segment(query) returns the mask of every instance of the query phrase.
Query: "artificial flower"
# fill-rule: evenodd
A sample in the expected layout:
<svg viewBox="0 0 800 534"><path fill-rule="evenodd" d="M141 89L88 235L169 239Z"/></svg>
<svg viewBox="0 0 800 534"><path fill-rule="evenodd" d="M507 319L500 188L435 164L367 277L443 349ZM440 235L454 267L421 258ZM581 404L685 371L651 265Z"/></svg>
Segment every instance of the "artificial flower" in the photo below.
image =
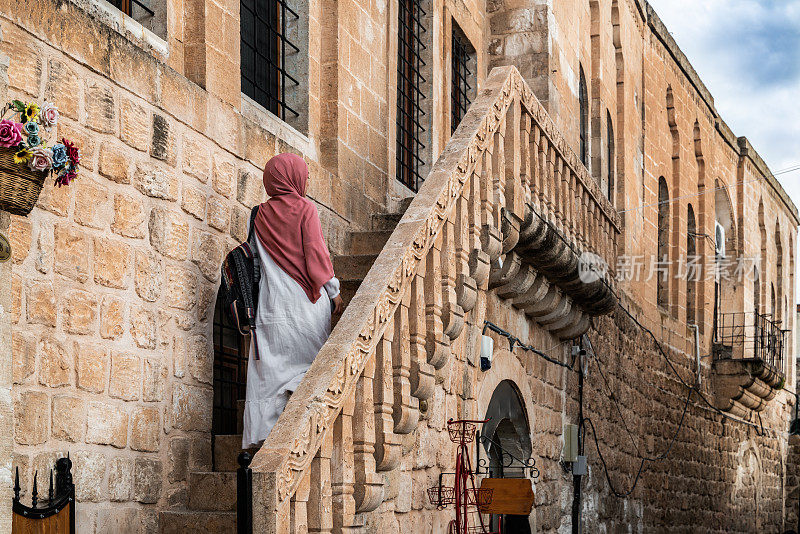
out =
<svg viewBox="0 0 800 534"><path fill-rule="evenodd" d="M30 149L30 151L32 156L28 162L29 167L33 170L43 172L52 169L53 157L52 150L44 146L38 146Z"/></svg>
<svg viewBox="0 0 800 534"><path fill-rule="evenodd" d="M26 106L22 117L23 123L34 120L38 117L40 110L39 106L35 103L31 103Z"/></svg>
<svg viewBox="0 0 800 534"><path fill-rule="evenodd" d="M59 169L63 168L66 164L68 160L67 151L66 147L62 143L57 143L52 147L53 161L53 169Z"/></svg>
<svg viewBox="0 0 800 534"><path fill-rule="evenodd" d="M70 182L78 176L76 174L70 165L68 169L60 173L56 179L55 184L60 187L64 184L64 186L69 185Z"/></svg>
<svg viewBox="0 0 800 534"><path fill-rule="evenodd" d="M73 165L77 166L80 161L80 155L79 150L75 147L73 143L70 142L64 138L62 138L62 142L66 148L68 158Z"/></svg>
<svg viewBox="0 0 800 534"><path fill-rule="evenodd" d="M45 102L40 111L39 117L39 121L43 127L45 127L48 131L53 126L57 124L60 115L58 110L53 103Z"/></svg>
<svg viewBox="0 0 800 534"><path fill-rule="evenodd" d="M28 146L31 148L35 147L41 144L41 140L39 136L37 135L29 135L27 141Z"/></svg>
<svg viewBox="0 0 800 534"><path fill-rule="evenodd" d="M39 124L34 121L27 121L23 127L27 136L38 136L39 132Z"/></svg>
<svg viewBox="0 0 800 534"><path fill-rule="evenodd" d="M32 152L27 148L22 148L16 152L15 151L14 158L14 163L16 164L27 163L32 157Z"/></svg>
<svg viewBox="0 0 800 534"><path fill-rule="evenodd" d="M0 147L10 148L19 145L22 141L22 124L6 119L0 120Z"/></svg>

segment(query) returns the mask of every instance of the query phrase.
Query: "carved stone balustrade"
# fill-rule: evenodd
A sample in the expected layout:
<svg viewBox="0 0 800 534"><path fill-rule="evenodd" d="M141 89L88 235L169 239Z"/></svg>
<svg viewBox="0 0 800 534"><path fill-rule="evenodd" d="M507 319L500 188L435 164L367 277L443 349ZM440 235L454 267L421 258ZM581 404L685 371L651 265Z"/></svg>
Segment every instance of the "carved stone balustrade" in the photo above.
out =
<svg viewBox="0 0 800 534"><path fill-rule="evenodd" d="M359 287L339 321L252 463L254 531L267 533L342 532L361 529L365 515L379 507L384 498L383 474L400 466L403 435L413 432L453 351L461 350L465 321L481 325L486 312L486 298L478 298L483 292L494 291L561 338L575 337L589 328L591 316L608 312L614 304L610 272L586 283L580 278L581 257L592 253L611 266L615 265L618 216L567 145L515 67L499 67L491 72L481 91Z"/></svg>

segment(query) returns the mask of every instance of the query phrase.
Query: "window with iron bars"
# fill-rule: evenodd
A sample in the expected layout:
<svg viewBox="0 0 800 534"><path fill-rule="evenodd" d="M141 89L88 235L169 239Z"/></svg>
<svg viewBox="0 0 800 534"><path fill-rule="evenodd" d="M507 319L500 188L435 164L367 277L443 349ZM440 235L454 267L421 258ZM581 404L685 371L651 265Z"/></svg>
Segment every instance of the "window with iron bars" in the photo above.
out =
<svg viewBox="0 0 800 534"><path fill-rule="evenodd" d="M301 85L298 80L287 68L286 54L301 52L298 46L287 38L287 26L299 19L299 14L289 7L285 0L240 0L241 57L241 76L242 92L269 111L283 120L298 117L300 113L287 103L287 87L295 87Z"/></svg>
<svg viewBox="0 0 800 534"><path fill-rule="evenodd" d="M238 410L238 401L245 398L246 388L246 376L248 360L247 345L246 341L226 315L222 301L218 299L214 314L213 327L214 360L213 369L213 394L212 434L217 435L237 434Z"/></svg>
<svg viewBox="0 0 800 534"><path fill-rule="evenodd" d="M451 133L455 131L466 113L472 100L473 88L475 84L473 71L474 67L475 51L470 42L455 22L453 21L452 37L451 110Z"/></svg>
<svg viewBox="0 0 800 534"><path fill-rule="evenodd" d="M144 23L144 19L150 18L155 16L155 12L151 9L152 5L152 0L145 0L145 2L138 0L106 0L112 5L122 12L140 22Z"/></svg>
<svg viewBox="0 0 800 534"><path fill-rule="evenodd" d="M420 0L399 0L398 49L398 60L396 138L396 149L397 179L413 191L417 191L423 178L420 173L423 164L422 153L425 147L421 136L426 132L422 122L425 115L421 103L425 96L422 91L422 86L425 82L421 71L425 64L421 55L426 48L421 39L426 30L421 22L425 14L420 4Z"/></svg>

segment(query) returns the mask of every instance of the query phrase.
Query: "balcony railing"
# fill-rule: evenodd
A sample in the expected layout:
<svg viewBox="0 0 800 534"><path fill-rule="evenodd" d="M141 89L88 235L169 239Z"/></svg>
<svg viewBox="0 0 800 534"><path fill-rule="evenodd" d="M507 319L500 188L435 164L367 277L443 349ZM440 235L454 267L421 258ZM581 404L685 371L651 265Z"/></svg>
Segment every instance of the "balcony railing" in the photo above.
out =
<svg viewBox="0 0 800 534"><path fill-rule="evenodd" d="M780 321L773 321L771 315L754 312L732 312L718 314L714 340L715 346L714 355L715 359L739 359L759 361L764 363L780 374L784 375L784 356L787 330L781 329Z"/></svg>

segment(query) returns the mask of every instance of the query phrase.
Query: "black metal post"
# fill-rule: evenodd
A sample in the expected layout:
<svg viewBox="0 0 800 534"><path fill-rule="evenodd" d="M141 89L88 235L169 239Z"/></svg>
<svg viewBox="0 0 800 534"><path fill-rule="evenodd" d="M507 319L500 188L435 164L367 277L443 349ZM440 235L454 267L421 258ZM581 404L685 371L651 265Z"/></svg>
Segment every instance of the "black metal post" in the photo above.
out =
<svg viewBox="0 0 800 534"><path fill-rule="evenodd" d="M573 492L572 521L572 534L581 534L581 499L582 479L581 475L573 475L573 483L574 487ZM579 408L579 421L577 434L579 454L583 454L582 432L583 426L583 366L578 364Z"/></svg>
<svg viewBox="0 0 800 534"><path fill-rule="evenodd" d="M237 534L252 534L253 530L252 487L252 471L249 467L252 459L248 452L244 451L238 455L238 462L240 466L237 471Z"/></svg>

